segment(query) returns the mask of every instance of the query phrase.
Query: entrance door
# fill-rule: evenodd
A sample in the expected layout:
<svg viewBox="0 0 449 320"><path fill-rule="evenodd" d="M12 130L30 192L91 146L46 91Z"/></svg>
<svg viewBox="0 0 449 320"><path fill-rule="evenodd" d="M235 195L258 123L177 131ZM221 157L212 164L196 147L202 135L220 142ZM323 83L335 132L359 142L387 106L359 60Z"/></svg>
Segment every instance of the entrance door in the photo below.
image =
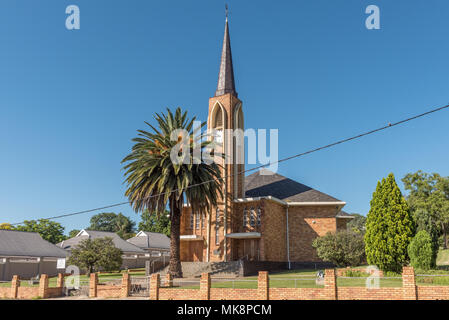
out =
<svg viewBox="0 0 449 320"><path fill-rule="evenodd" d="M244 247L244 254L245 258L251 261L258 261L259 259L259 239L246 239L243 241Z"/></svg>
<svg viewBox="0 0 449 320"><path fill-rule="evenodd" d="M198 262L202 262L203 260L203 242L201 241L195 241L191 242L191 247L193 255L193 261Z"/></svg>

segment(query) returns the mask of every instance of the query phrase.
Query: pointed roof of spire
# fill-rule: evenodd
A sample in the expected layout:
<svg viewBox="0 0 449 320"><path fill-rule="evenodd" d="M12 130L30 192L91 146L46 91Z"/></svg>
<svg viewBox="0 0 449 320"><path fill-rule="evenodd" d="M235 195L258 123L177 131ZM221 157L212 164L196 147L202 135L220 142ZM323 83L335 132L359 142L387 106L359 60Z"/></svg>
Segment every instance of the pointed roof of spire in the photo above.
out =
<svg viewBox="0 0 449 320"><path fill-rule="evenodd" d="M228 18L226 15L225 31L223 43L222 53L218 81L217 89L215 95L218 96L230 93L237 97L237 93L235 89L234 75L232 57L230 41L228 22Z"/></svg>

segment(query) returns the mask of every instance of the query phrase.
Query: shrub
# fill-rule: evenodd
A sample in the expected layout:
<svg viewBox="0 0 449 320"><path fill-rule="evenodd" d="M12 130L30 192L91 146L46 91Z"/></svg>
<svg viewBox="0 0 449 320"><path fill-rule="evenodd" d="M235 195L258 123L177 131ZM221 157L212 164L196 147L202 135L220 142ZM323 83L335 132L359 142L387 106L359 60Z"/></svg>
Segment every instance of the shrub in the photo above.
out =
<svg viewBox="0 0 449 320"><path fill-rule="evenodd" d="M415 232L415 224L410 213L409 207L396 182L393 173L386 178L382 179L378 184L376 190L373 195L370 205L371 207L367 217L366 225L365 242L367 261L370 265L375 265L384 271L401 272L402 266L407 264L409 260L407 252L407 248Z"/></svg>
<svg viewBox="0 0 449 320"><path fill-rule="evenodd" d="M416 235L411 242L408 247L408 253L410 258L410 262L413 267L419 269L428 270L435 266L435 255L432 240L429 234L425 231L421 229Z"/></svg>
<svg viewBox="0 0 449 320"><path fill-rule="evenodd" d="M324 261L333 263L339 267L354 266L361 265L365 259L365 252L363 236L351 231L340 231L336 233L328 233L324 236L316 238L313 243L313 247L316 248L318 256Z"/></svg>

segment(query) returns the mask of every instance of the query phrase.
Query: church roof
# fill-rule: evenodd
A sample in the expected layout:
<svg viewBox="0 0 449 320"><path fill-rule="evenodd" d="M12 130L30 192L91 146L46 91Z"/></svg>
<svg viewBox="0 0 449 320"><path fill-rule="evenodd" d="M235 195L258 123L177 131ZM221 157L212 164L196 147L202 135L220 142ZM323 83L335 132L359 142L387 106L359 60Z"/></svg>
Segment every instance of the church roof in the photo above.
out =
<svg viewBox="0 0 449 320"><path fill-rule="evenodd" d="M232 57L229 31L228 20L226 16L225 30L223 44L221 60L217 88L215 96L218 96L230 93L237 97L237 93L235 89L234 75Z"/></svg>
<svg viewBox="0 0 449 320"><path fill-rule="evenodd" d="M267 175L262 175L260 170L259 171L250 175L245 178L245 189L246 191L245 195L250 198L271 196L287 202L341 202L338 199L300 183L278 174L274 173Z"/></svg>

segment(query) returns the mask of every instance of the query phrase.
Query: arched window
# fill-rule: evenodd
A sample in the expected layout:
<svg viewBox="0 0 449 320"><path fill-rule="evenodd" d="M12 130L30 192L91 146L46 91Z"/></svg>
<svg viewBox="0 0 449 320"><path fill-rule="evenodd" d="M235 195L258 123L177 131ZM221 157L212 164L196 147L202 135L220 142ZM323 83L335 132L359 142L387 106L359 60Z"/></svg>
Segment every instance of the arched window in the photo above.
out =
<svg viewBox="0 0 449 320"><path fill-rule="evenodd" d="M196 212L196 222L195 226L196 224L196 229L199 229L200 223L200 216L199 212Z"/></svg>
<svg viewBox="0 0 449 320"><path fill-rule="evenodd" d="M216 212L216 216L215 233L215 241L216 245L218 245L220 244L219 237L219 230L221 218L221 213L219 209L217 207Z"/></svg>
<svg viewBox="0 0 449 320"><path fill-rule="evenodd" d="M259 206L257 209L257 226L260 226L261 224L261 209Z"/></svg>
<svg viewBox="0 0 449 320"><path fill-rule="evenodd" d="M245 208L243 212L243 227L246 227L248 223L248 210Z"/></svg>
<svg viewBox="0 0 449 320"><path fill-rule="evenodd" d="M194 227L194 216L193 211L190 215L190 229L193 229Z"/></svg>
<svg viewBox="0 0 449 320"><path fill-rule="evenodd" d="M256 209L252 208L250 210L250 226L253 227L255 226L255 218L256 218L255 216L256 212L255 214L255 210Z"/></svg>

